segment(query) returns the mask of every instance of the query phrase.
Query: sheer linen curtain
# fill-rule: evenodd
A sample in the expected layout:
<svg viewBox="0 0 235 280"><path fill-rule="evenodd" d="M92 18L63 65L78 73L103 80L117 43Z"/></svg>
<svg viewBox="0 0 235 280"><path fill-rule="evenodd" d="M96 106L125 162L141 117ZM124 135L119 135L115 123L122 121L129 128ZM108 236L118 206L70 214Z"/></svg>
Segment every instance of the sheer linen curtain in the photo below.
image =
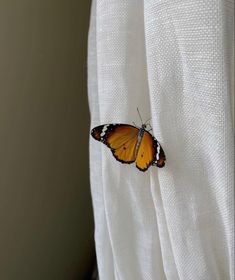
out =
<svg viewBox="0 0 235 280"><path fill-rule="evenodd" d="M88 66L88 79L89 101L91 116L91 128L101 124L112 123L140 123L136 110L138 106L144 120L152 118L153 133L165 150L167 160L164 168L151 167L145 172L140 172L134 164L126 165L116 161L107 147L91 138L90 143L90 173L95 222L95 238L100 280L222 280L233 279L233 148L232 93L233 61L232 55L233 31L233 1L223 0L94 0L92 4L89 37Z"/></svg>

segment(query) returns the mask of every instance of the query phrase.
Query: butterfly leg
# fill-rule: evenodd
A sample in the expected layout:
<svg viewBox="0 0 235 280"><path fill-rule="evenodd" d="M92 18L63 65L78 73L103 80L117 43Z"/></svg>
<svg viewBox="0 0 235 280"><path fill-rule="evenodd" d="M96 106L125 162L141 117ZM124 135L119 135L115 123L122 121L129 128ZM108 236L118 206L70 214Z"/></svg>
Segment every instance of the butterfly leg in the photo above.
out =
<svg viewBox="0 0 235 280"><path fill-rule="evenodd" d="M153 131L152 127L148 122L147 124L150 128L151 129L147 131Z"/></svg>

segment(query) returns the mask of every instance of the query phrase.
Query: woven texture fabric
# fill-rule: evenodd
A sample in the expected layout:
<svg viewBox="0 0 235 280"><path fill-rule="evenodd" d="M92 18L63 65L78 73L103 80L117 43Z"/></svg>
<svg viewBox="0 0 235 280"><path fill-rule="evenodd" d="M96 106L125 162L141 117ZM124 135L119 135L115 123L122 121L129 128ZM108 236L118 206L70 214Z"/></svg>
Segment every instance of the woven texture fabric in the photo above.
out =
<svg viewBox="0 0 235 280"><path fill-rule="evenodd" d="M104 123L140 123L136 110L138 106L144 120L152 118L153 133L165 150L167 160L164 168L151 167L145 173L138 171L134 164L125 165L116 161L108 148L92 139L90 141L90 168L91 188L95 220L95 238L100 280L233 280L233 122L232 118L233 82L233 1L213 0L137 0L94 0L92 4L89 38L88 63L88 86L91 117L91 128Z"/></svg>

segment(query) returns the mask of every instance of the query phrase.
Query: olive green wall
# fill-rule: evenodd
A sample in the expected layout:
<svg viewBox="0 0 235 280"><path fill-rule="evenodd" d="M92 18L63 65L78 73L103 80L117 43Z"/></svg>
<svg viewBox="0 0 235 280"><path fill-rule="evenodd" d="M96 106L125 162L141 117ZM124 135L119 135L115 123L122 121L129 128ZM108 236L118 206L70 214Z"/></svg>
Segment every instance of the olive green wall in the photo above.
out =
<svg viewBox="0 0 235 280"><path fill-rule="evenodd" d="M86 77L86 55L90 2L86 0L0 0L0 280L37 280L84 279L93 258L93 221L89 185L88 150L89 117L87 100Z"/></svg>

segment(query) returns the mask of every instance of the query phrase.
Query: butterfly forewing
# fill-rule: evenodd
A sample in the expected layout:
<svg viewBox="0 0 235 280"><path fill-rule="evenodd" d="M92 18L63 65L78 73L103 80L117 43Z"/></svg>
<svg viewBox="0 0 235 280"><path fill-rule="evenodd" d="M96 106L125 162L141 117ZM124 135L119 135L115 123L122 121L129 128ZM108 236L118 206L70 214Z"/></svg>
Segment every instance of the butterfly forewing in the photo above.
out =
<svg viewBox="0 0 235 280"><path fill-rule="evenodd" d="M159 142L154 138L154 142L155 154L155 162L154 160L153 165L155 165L160 168L164 167L165 165L165 163L166 159L165 154Z"/></svg>
<svg viewBox="0 0 235 280"><path fill-rule="evenodd" d="M136 157L135 154L135 149L137 141L138 131L136 127L130 125L122 124L108 124L106 125L98 126L92 130L92 136L97 140L102 142L108 146L111 150L115 158L119 161L123 163L130 163L134 162Z"/></svg>

